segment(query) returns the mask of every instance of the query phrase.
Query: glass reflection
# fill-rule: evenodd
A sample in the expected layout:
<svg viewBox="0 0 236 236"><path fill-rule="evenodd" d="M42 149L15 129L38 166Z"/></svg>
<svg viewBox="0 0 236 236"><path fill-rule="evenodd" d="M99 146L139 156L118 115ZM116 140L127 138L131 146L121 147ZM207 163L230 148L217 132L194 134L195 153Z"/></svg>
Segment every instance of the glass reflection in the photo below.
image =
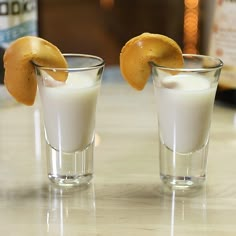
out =
<svg viewBox="0 0 236 236"><path fill-rule="evenodd" d="M34 112L34 132L35 140L34 138L35 142L35 156L37 160L40 160L41 158L41 125L40 121L41 117L40 118L40 113L39 109L35 109Z"/></svg>
<svg viewBox="0 0 236 236"><path fill-rule="evenodd" d="M65 188L59 187L52 185L49 186L49 196L48 209L46 218L47 224L47 232L51 234L60 236L65 235L78 235L82 234L86 232L90 235L96 235L96 211L95 198L94 185L90 184L89 186L81 188Z"/></svg>
<svg viewBox="0 0 236 236"><path fill-rule="evenodd" d="M207 209L206 186L203 187L196 192L190 192L174 190L173 191L165 190L163 188L163 210L162 214L168 219L169 229L168 231L170 236L185 235L200 235L202 236L207 235Z"/></svg>

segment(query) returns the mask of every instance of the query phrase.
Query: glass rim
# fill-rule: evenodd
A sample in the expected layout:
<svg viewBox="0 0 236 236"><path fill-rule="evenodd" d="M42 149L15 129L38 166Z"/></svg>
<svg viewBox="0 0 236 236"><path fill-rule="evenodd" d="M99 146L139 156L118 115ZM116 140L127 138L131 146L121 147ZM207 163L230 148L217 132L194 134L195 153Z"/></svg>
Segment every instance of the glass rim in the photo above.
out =
<svg viewBox="0 0 236 236"><path fill-rule="evenodd" d="M215 66L207 67L192 68L176 67L177 68L171 67L167 67L159 65L158 65L152 61L149 62L149 63L152 67L164 70L172 71L185 72L204 72L211 71L215 70L220 69L222 68L224 64L222 60L220 58L212 56L197 54L182 54L183 56L183 58L188 58L205 59L209 59L216 62L216 64Z"/></svg>
<svg viewBox="0 0 236 236"><path fill-rule="evenodd" d="M65 68L53 67L43 66L38 64L33 61L32 62L33 66L34 66L39 69L46 70L50 70L55 72L56 71L65 71L69 72L72 71L84 71L89 70L98 69L104 66L105 64L105 62L101 57L90 54L71 53L62 53L62 54L65 58L65 59L69 57L73 58L74 57L81 58L94 59L98 61L97 63L94 63L94 65L87 66L83 66L79 67L80 66L74 67L63 67Z"/></svg>

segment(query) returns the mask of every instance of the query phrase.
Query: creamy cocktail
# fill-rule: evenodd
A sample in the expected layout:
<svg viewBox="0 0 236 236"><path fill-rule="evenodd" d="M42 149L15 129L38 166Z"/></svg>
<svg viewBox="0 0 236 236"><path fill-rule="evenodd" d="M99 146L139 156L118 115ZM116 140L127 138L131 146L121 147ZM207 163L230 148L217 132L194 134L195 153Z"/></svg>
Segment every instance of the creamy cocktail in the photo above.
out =
<svg viewBox="0 0 236 236"><path fill-rule="evenodd" d="M158 109L159 125L162 142L170 149L180 153L187 153L195 151L202 148L206 144L209 133L208 131L211 123L211 115L213 107L216 90L216 83L213 87L206 77L189 75L185 74L183 75L166 76L161 82L162 86L156 88L156 98Z"/></svg>
<svg viewBox="0 0 236 236"><path fill-rule="evenodd" d="M36 66L37 77L43 112L46 141L48 165L48 176L54 182L63 185L78 185L83 183L87 183L91 180L93 172L93 153L95 129L96 109L97 99L100 87L101 79L104 63L102 59L94 56L76 54L64 55L68 63L68 68L63 69L53 68L48 68ZM52 78L56 72L58 74L63 73L67 73L67 80L64 82L57 81Z"/></svg>
<svg viewBox="0 0 236 236"><path fill-rule="evenodd" d="M100 81L94 81L94 79L88 75L80 75L80 73L73 73L68 76L66 83L56 82L48 75L47 80L52 82L48 82L48 86L43 86L43 81L39 79L40 94L44 112L44 118L47 140L50 145L57 150L61 150L64 152L72 152L86 149L87 146L92 143L94 135L96 106L99 89L100 85Z"/></svg>
<svg viewBox="0 0 236 236"><path fill-rule="evenodd" d="M216 90L221 69L222 63L219 59L211 57L198 55L184 55L184 59L185 63L183 68L171 68L161 67L152 63L152 72L157 106L159 137L160 173L162 181L169 186L176 188L186 188L198 186L204 182L206 175L207 156L209 139L209 133Z"/></svg>
<svg viewBox="0 0 236 236"><path fill-rule="evenodd" d="M48 177L54 183L70 186L84 184L88 184L93 175L93 159L96 104L104 66L104 60L96 56L81 54L63 54L56 46L42 38L31 36L26 36L18 39L13 42L6 51L4 55L4 69L5 67L4 82L9 93L19 102L29 106L34 104L37 92L39 90L42 103L42 107L44 118L45 133L46 141L46 153L48 165Z"/></svg>
<svg viewBox="0 0 236 236"><path fill-rule="evenodd" d="M130 39L122 48L120 55L120 63L121 73L124 78L131 86L137 90L142 90L145 86L151 74L153 80L157 102L157 106L159 129L159 139L160 175L163 182L170 187L183 189L200 185L205 181L210 124L216 90L221 69L223 65L221 60L213 57L193 54L187 54L183 55L180 46L172 39L164 35L146 32Z"/></svg>

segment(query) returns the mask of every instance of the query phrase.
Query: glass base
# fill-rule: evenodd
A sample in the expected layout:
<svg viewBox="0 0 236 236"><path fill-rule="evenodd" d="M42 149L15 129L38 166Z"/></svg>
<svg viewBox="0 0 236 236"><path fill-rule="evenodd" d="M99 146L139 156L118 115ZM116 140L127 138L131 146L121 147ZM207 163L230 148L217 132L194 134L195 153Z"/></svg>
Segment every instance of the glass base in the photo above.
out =
<svg viewBox="0 0 236 236"><path fill-rule="evenodd" d="M172 189L175 190L186 190L194 188L198 188L202 186L205 182L205 178L206 176L195 177L183 176L175 176L163 175L161 174L160 176L162 181L167 187Z"/></svg>
<svg viewBox="0 0 236 236"><path fill-rule="evenodd" d="M94 141L86 149L82 151L78 151L70 153L65 153L57 150L53 148L48 144L46 144L47 157L48 177L52 183L62 186L75 186L87 184L92 180L93 176L93 159Z"/></svg>
<svg viewBox="0 0 236 236"><path fill-rule="evenodd" d="M207 154L208 152L208 143L203 148L191 153L178 153L171 150L167 147L164 144L160 143L160 177L163 183L168 187L177 190L184 190L201 187L205 181L206 177Z"/></svg>

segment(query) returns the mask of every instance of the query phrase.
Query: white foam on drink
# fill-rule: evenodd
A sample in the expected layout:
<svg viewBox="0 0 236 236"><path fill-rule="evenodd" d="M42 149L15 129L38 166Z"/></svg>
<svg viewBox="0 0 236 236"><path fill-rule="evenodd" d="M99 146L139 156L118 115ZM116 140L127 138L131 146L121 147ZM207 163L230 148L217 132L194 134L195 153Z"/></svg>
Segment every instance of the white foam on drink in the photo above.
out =
<svg viewBox="0 0 236 236"><path fill-rule="evenodd" d="M203 77L199 76L185 75L183 75L179 74L181 75L171 76L167 77L161 82L163 87L178 90L187 91L202 90L210 88L210 82Z"/></svg>

